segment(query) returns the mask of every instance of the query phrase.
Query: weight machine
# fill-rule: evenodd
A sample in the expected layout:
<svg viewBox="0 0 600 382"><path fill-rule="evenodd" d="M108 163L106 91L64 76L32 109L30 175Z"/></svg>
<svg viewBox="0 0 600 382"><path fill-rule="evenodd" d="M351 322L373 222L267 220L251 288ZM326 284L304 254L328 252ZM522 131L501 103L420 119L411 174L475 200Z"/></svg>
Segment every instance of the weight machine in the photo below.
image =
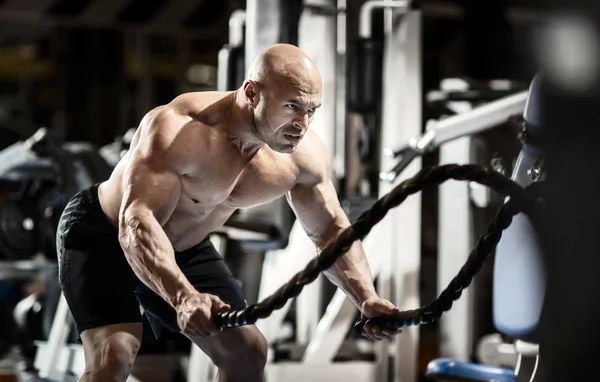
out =
<svg viewBox="0 0 600 382"><path fill-rule="evenodd" d="M511 117L522 114L527 96L527 91L522 91L501 98L470 110L465 110L464 105L454 105L457 115L438 121L428 121L425 133L401 149L396 151L396 155L402 160L386 175L391 176L402 168L412 155L420 155L439 148L439 164L454 163L461 164L474 163L473 150L474 143L471 136L503 124ZM438 293L448 284L465 261L475 241L471 211L473 205L488 205L491 193L487 188L463 182L447 182L439 187L438 226L438 248L437 277ZM445 316L440 322L441 354L459 360L469 360L473 341L472 330L474 323L473 308L474 304L473 293L474 289L470 288ZM467 90L455 88L452 90Z"/></svg>
<svg viewBox="0 0 600 382"><path fill-rule="evenodd" d="M517 340L511 344L492 339L485 339L491 351L497 353L496 365L484 365L471 363L450 357L434 360L429 363L427 372L429 376L444 380L448 378L475 381L530 381L535 377L539 358L538 331L545 292L546 277L538 235L527 216L520 212L514 217L511 225L504 233L496 249L493 286L493 318L495 327L503 334ZM523 116L525 121L522 133L523 147L517 159L511 179L524 187L542 179L544 175L543 155L539 138L542 130L541 111L541 78L539 74L532 82L525 102ZM464 315L469 307L464 305L458 311L458 316ZM503 367L515 360L514 370ZM450 317L461 304L456 304L448 315Z"/></svg>

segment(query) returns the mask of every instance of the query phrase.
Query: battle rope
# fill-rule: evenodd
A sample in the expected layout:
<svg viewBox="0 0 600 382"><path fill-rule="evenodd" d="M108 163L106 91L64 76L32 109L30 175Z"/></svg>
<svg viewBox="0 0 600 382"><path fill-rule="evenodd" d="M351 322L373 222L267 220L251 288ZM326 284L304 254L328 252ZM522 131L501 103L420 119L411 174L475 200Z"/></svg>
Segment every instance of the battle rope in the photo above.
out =
<svg viewBox="0 0 600 382"><path fill-rule="evenodd" d="M433 303L419 309L404 311L392 315L357 321L355 326L360 332L366 324L372 323L387 328L398 328L432 322L440 317L444 311L449 310L453 302L461 296L462 290L470 285L472 279L482 266L484 260L493 250L500 239L503 230L509 226L515 213L522 211L529 215L535 222L542 205L540 201L525 189L503 175L488 168L475 165L456 165L452 164L422 170L413 177L402 182L379 200L368 210L361 214L354 224L343 231L334 242L329 245L301 271L297 273L285 284L264 300L240 310L234 310L217 315L216 324L223 328L236 327L255 323L258 319L265 318L284 306L288 300L298 296L304 287L314 281L320 273L332 266L339 257L346 253L354 241L364 239L376 224L382 220L389 210L398 206L409 196L429 187L437 186L448 180L473 181L491 188L503 195L511 197L510 202L503 206L486 233L480 240L464 266L450 284Z"/></svg>
<svg viewBox="0 0 600 382"><path fill-rule="evenodd" d="M487 259L500 241L503 231L511 225L514 216L520 211L513 199L500 208L484 235L480 238L461 269L438 298L428 305L418 309L402 311L395 314L367 319L362 319L356 322L355 330L360 333L364 330L365 325L369 324L389 329L394 329L406 327L413 325L429 324L440 318L443 313L451 309L453 302L460 298L464 289L468 287Z"/></svg>

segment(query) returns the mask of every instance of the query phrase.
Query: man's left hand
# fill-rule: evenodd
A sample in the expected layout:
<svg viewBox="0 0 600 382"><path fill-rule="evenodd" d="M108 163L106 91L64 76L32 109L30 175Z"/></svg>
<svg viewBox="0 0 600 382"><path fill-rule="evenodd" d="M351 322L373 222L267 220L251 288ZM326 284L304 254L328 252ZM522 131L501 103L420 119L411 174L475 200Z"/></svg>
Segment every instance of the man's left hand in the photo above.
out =
<svg viewBox="0 0 600 382"><path fill-rule="evenodd" d="M399 308L395 307L390 301L379 298L372 298L364 301L361 308L362 314L362 318L371 318L396 313L400 311ZM391 329L393 330L379 328L378 326L372 325L365 325L364 332L364 336L369 339L375 341L380 341L384 339L392 339L393 336L400 333L403 329Z"/></svg>

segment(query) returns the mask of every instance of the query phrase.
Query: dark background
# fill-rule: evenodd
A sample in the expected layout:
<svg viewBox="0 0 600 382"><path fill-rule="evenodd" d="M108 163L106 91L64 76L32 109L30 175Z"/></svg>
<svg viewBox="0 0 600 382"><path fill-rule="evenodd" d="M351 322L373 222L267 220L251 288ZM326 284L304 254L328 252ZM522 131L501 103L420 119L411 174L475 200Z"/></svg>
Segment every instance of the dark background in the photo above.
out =
<svg viewBox="0 0 600 382"><path fill-rule="evenodd" d="M36 127L45 126L62 131L68 140L87 140L99 145L107 144L117 135L134 126L148 109L170 100L178 93L209 88L216 84L190 81L190 69L196 65L216 67L218 50L228 41L228 17L236 9L244 9L244 0L0 0L0 125L26 136ZM516 1L498 0L471 0L449 1L423 1L424 17L424 83L426 90L437 87L441 78L451 76L466 76L478 79L507 78L529 81L534 67L527 59L527 34L548 8L529 0ZM362 1L348 0L348 31L351 38L356 34L359 7ZM281 0L289 10L294 10L299 0Z"/></svg>

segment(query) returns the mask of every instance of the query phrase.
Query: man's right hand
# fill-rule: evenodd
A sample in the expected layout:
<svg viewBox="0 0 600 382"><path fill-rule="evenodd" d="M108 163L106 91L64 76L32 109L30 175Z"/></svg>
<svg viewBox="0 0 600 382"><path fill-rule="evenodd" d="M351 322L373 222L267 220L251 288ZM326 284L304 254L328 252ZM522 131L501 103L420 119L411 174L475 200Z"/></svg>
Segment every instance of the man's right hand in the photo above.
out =
<svg viewBox="0 0 600 382"><path fill-rule="evenodd" d="M230 305L226 304L216 296L208 294L198 293L186 298L185 298L177 308L177 322L183 334L196 337L205 338L219 333L222 330L214 325L214 318L218 313L232 309Z"/></svg>

